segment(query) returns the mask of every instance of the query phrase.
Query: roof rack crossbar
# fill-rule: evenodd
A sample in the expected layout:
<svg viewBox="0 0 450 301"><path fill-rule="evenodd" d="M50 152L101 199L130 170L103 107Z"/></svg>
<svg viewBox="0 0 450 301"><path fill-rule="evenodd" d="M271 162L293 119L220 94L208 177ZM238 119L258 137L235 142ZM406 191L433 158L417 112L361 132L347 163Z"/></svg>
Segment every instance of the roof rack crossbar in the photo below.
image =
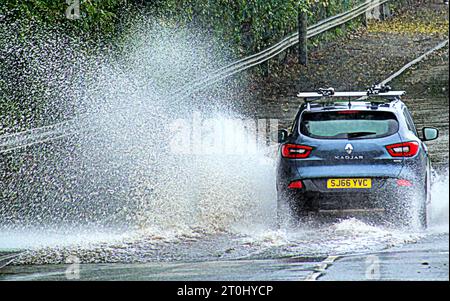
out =
<svg viewBox="0 0 450 301"><path fill-rule="evenodd" d="M391 99L394 100L401 96L405 95L407 93L404 91L397 91L381 92L374 94L370 94L366 91L364 92L334 92L333 94L324 96L322 93L316 92L300 92L297 96L306 100L306 101L327 98L358 98L370 96L383 97L387 99Z"/></svg>

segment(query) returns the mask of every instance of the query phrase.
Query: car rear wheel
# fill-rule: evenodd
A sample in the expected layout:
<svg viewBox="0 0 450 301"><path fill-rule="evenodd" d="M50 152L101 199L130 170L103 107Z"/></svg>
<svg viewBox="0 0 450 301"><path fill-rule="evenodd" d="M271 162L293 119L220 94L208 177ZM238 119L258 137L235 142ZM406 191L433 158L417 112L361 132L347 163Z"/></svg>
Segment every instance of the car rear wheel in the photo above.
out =
<svg viewBox="0 0 450 301"><path fill-rule="evenodd" d="M385 207L388 223L395 226L404 226L411 227L418 226L422 229L427 229L427 204L429 196L429 193L426 188L419 190L413 191L409 193L400 193L394 198L393 202L391 202Z"/></svg>
<svg viewBox="0 0 450 301"><path fill-rule="evenodd" d="M424 192L423 190L420 202L421 201L419 209L419 219L420 227L425 230L428 226L428 218L427 209L428 205L431 201L431 195L430 186L428 182L429 180L427 177L425 186L424 188Z"/></svg>
<svg viewBox="0 0 450 301"><path fill-rule="evenodd" d="M425 203L424 205L421 206L419 213L419 219L420 227L423 229L427 229L428 225L427 209L425 208L427 207Z"/></svg>

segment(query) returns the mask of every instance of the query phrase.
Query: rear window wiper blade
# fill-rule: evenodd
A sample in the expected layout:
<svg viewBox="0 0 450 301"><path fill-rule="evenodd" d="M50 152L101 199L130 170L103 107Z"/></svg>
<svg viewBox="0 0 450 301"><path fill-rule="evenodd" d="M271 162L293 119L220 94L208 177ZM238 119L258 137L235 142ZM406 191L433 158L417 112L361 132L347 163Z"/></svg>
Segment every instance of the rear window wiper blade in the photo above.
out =
<svg viewBox="0 0 450 301"><path fill-rule="evenodd" d="M347 133L347 137L350 138L348 139L361 137L368 136L378 134L375 132L353 132L351 133Z"/></svg>

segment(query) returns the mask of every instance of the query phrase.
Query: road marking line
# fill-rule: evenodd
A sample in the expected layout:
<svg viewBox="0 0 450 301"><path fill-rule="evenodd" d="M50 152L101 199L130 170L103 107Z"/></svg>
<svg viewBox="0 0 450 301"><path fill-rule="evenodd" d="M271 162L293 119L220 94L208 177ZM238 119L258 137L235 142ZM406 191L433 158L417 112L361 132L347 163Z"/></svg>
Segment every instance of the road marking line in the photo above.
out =
<svg viewBox="0 0 450 301"><path fill-rule="evenodd" d="M306 281L315 281L326 272L326 269L330 267L339 257L340 256L328 256L325 260L318 264L318 265L311 274L310 274L303 280Z"/></svg>

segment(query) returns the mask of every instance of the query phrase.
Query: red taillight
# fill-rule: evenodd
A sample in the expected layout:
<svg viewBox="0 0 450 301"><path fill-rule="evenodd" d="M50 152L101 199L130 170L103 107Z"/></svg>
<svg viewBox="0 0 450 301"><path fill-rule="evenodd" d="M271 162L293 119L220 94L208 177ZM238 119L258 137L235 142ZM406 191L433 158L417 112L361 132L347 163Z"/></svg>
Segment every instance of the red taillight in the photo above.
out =
<svg viewBox="0 0 450 301"><path fill-rule="evenodd" d="M416 155L418 151L419 147L419 143L418 143L414 141L412 142L407 142L389 145L385 147L389 153L392 157L412 157Z"/></svg>
<svg viewBox="0 0 450 301"><path fill-rule="evenodd" d="M403 187L412 187L413 185L410 181L403 179L398 179L397 181L397 185Z"/></svg>
<svg viewBox="0 0 450 301"><path fill-rule="evenodd" d="M303 188L303 184L302 181L298 180L299 181L294 181L289 184L288 188L293 189L301 189Z"/></svg>
<svg viewBox="0 0 450 301"><path fill-rule="evenodd" d="M312 150L312 147L303 145L289 144L284 144L281 149L282 155L283 157L293 159L302 159L307 158L310 154Z"/></svg>

